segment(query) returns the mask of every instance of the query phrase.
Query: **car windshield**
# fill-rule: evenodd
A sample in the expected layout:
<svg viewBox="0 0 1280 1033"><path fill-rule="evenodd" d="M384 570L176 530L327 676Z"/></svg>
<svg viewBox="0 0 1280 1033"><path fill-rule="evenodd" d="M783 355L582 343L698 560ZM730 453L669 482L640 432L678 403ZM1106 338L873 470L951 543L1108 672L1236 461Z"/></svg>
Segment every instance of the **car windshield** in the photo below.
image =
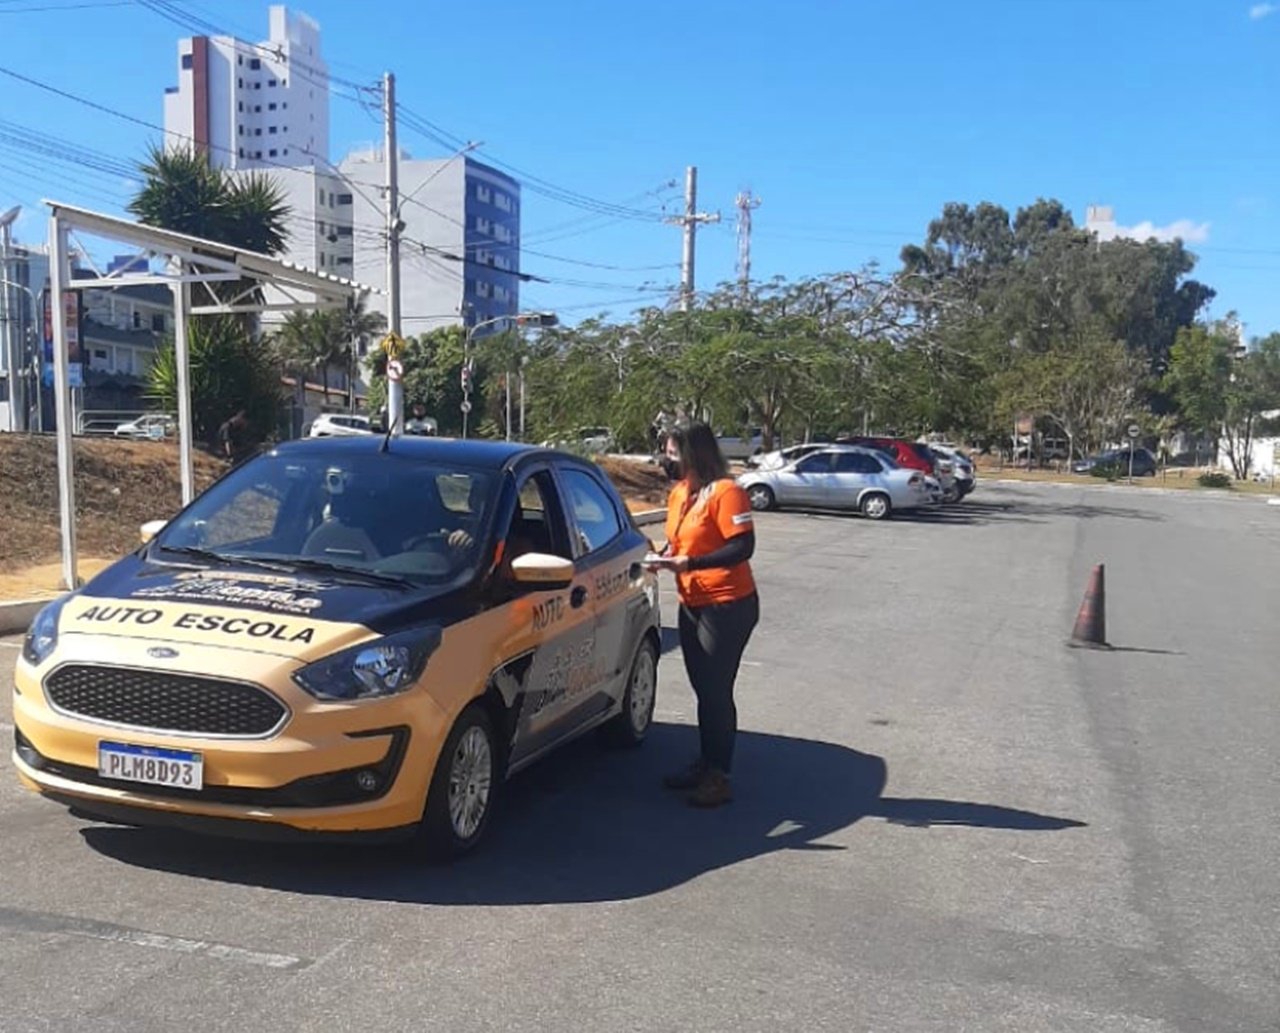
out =
<svg viewBox="0 0 1280 1033"><path fill-rule="evenodd" d="M335 575L402 578L411 581L454 582L474 575L500 481L494 472L420 461L391 452L368 455L297 455L286 452L267 454L231 472L198 498L155 539L149 556L160 559L267 563L287 569L333 570Z"/></svg>

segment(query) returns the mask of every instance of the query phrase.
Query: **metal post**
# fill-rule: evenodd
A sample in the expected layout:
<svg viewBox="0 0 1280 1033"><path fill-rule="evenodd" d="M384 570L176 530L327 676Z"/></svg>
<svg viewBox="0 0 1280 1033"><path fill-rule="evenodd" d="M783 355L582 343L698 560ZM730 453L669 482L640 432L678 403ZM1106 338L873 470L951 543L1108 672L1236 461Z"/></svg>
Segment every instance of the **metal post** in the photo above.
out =
<svg viewBox="0 0 1280 1033"><path fill-rule="evenodd" d="M188 316L190 305L190 286L184 282L173 283L174 315L175 358L177 372L178 432L182 506L188 505L194 496L194 483L192 437L192 414L189 365ZM177 259L177 268L179 279L185 274L184 263Z"/></svg>
<svg viewBox="0 0 1280 1033"><path fill-rule="evenodd" d="M697 185L697 168L690 165L686 171L686 189L681 284L681 310L687 312L691 308L694 290L695 276L696 193Z"/></svg>
<svg viewBox="0 0 1280 1033"><path fill-rule="evenodd" d="M1130 451L1129 460L1128 483L1132 485L1133 475L1134 453L1134 439L1132 435L1130 435Z"/></svg>
<svg viewBox="0 0 1280 1033"><path fill-rule="evenodd" d="M383 83L384 155L386 193L388 322L390 333L398 339L401 335L400 281L400 232L398 190L398 151L396 137L395 79L393 73L385 73ZM404 396L402 383L388 379L387 390L387 423L393 437L403 433Z"/></svg>
<svg viewBox="0 0 1280 1033"><path fill-rule="evenodd" d="M56 213L50 217L50 278L53 343L56 432L63 587L69 591L78 588L76 544L73 441L69 369L64 292L71 279L68 251L67 232Z"/></svg>
<svg viewBox="0 0 1280 1033"><path fill-rule="evenodd" d="M509 370L504 376L505 384L505 437L507 441L511 441L511 425L512 409L511 386L511 374Z"/></svg>
<svg viewBox="0 0 1280 1033"><path fill-rule="evenodd" d="M525 368L527 364L527 356L522 355L520 362L521 366L519 374L519 441L525 441L526 390L525 382L526 382Z"/></svg>
<svg viewBox="0 0 1280 1033"><path fill-rule="evenodd" d="M5 429L16 432L21 429L18 413L21 409L16 341L17 337L13 329L13 310L11 289L9 285L10 275L11 219L5 218L0 224L0 347L7 378L9 422Z"/></svg>

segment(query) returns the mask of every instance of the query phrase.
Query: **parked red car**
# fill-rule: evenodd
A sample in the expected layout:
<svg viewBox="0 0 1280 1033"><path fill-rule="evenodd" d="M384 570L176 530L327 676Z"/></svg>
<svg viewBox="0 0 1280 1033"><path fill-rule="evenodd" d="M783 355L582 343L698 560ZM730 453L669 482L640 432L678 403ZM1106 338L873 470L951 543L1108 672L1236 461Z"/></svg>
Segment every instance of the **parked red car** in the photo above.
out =
<svg viewBox="0 0 1280 1033"><path fill-rule="evenodd" d="M901 467L918 470L931 476L936 475L934 458L925 445L896 438L856 436L838 439L837 444L859 445L888 453Z"/></svg>

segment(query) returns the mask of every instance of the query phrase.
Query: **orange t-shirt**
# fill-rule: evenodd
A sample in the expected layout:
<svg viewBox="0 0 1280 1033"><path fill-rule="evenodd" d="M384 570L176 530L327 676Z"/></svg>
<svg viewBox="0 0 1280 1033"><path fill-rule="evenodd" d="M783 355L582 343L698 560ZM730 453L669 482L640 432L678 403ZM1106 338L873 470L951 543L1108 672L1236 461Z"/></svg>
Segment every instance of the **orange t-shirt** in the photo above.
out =
<svg viewBox="0 0 1280 1033"><path fill-rule="evenodd" d="M687 480L682 480L673 487L669 497L666 532L670 555L704 556L724 546L731 538L753 530L753 515L746 492L732 480L726 478L714 482L691 499ZM748 597L757 590L749 563L743 562L730 568L715 568L689 571L677 575L677 585L681 601L686 605L694 607L732 602Z"/></svg>

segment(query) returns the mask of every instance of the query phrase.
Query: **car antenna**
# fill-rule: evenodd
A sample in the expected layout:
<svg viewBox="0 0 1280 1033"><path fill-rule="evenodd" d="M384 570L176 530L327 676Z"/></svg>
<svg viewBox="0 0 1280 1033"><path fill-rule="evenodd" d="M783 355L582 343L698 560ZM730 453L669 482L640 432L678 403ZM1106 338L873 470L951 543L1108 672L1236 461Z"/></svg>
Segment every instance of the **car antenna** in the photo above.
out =
<svg viewBox="0 0 1280 1033"><path fill-rule="evenodd" d="M399 413L397 416L390 421L383 441L379 449L380 452L387 452L390 438L391 437L399 417Z"/></svg>

